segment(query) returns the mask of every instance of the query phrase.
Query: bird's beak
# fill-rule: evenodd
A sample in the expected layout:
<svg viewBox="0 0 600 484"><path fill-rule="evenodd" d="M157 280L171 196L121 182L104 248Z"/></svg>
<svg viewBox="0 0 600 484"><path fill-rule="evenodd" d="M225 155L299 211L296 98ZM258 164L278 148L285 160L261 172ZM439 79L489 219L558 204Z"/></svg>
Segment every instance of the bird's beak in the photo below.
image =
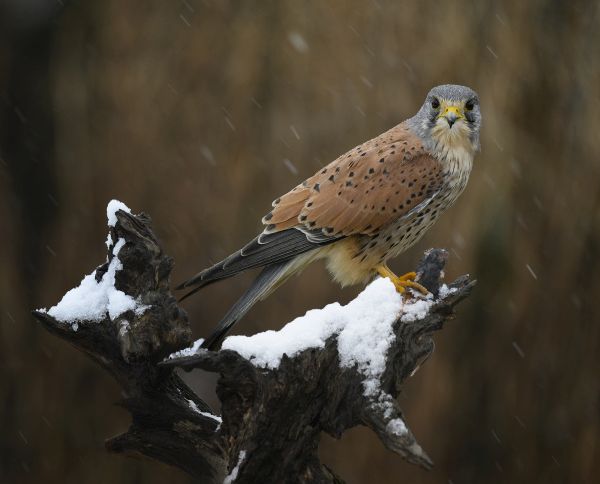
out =
<svg viewBox="0 0 600 484"><path fill-rule="evenodd" d="M440 117L444 117L447 121L451 128L455 122L460 119L464 119L464 115L462 111L459 107L455 106L447 106L444 110L440 115Z"/></svg>

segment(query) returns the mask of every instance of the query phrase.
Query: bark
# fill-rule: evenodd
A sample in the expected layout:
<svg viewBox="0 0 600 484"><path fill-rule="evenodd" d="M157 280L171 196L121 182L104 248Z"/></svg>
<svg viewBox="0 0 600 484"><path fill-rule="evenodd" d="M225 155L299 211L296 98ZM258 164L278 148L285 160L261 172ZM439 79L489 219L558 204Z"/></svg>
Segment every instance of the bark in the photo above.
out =
<svg viewBox="0 0 600 484"><path fill-rule="evenodd" d="M396 321L394 328L396 338L386 356L386 368L381 379L381 392L374 396L364 396L363 377L357 369L340 367L335 335L330 337L323 348L308 349L292 358L285 357L274 371L258 368L232 350L203 351L193 356L164 360L169 354L192 344L192 336L187 316L170 293L168 280L174 261L163 252L151 229L149 217L117 211L117 224L111 229L113 241L123 237L126 242L118 254L124 268L117 272L114 286L151 307L141 315L130 311L112 320L107 316L102 322L79 321L75 331L72 325L57 321L45 312L35 310L34 315L45 328L87 354L110 373L122 385L124 397L120 403L132 414L132 424L126 432L107 441L106 446L110 452L140 454L176 466L203 482L221 482L236 468L236 483L293 482L339 483L343 481L319 461L318 448L321 431L339 438L344 431L357 425L365 425L372 429L388 449L427 469L432 466L431 460L421 448L410 430L401 431L391 422L403 416L396 399L403 383L433 351L432 333L442 328L444 322L452 318L454 306L469 294L475 282L464 275L449 286L455 290L443 298L438 297L441 274L447 258L446 250L428 250L417 269L419 279L437 298L429 313L422 319L410 322ZM220 374L216 391L222 405L222 424L210 409L176 374L177 367L188 371L197 368ZM109 249L109 261L98 268L95 275L99 279L113 256Z"/></svg>

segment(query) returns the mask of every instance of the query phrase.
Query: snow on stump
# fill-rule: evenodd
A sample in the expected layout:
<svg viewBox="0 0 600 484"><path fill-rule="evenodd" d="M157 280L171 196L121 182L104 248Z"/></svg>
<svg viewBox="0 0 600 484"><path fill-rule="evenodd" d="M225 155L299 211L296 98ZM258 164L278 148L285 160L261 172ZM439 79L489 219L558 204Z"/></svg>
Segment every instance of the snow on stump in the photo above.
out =
<svg viewBox="0 0 600 484"><path fill-rule="evenodd" d="M90 355L119 381L125 391L122 403L133 415L129 431L106 442L109 451L139 453L176 466L205 482L344 482L317 459L321 431L339 438L346 429L365 424L375 432L387 448L428 469L432 464L405 422L396 400L404 380L413 374L434 349L431 335L453 316L453 307L469 294L474 284L466 275L447 286L439 282L447 257L446 250L429 250L417 268L418 280L432 292L427 298L402 298L388 279L376 279L345 307L335 302L322 309L310 311L276 331L268 331L251 336L230 336L217 352L199 349L202 339L193 344L188 319L169 292L169 276L173 263L162 251L150 227L147 215L132 215L125 205L113 200L108 207L109 234L107 262L85 277L80 286L68 292L55 307L33 313L46 328ZM188 371L197 368L220 374L216 390L222 406L220 418L180 380L174 370L179 367Z"/></svg>

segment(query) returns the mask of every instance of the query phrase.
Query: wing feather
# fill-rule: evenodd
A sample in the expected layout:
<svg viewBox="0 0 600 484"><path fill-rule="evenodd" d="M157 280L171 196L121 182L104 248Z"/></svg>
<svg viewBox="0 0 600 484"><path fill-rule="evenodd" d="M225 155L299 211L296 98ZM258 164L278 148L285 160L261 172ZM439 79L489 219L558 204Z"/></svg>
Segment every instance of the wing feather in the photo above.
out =
<svg viewBox="0 0 600 484"><path fill-rule="evenodd" d="M346 235L361 234L372 235L388 224L409 213L424 200L439 189L438 183L442 178L436 178L436 174L441 172L441 165L435 158L423 153L414 157L410 156L405 158L403 152L397 153L393 148L389 147L381 152L369 152L360 165L340 171L340 180L324 187L319 194L312 194L308 201L313 203L312 207L306 206L301 213L308 223L317 227L333 229L333 233ZM422 171L432 171L433 177L423 185Z"/></svg>
<svg viewBox="0 0 600 484"><path fill-rule="evenodd" d="M275 202L273 211L262 219L266 225L265 234L296 227L309 229L314 232L320 230L327 236L373 235L386 225L403 217L423 209L422 203L430 198L440 189L442 181L442 164L429 154L419 139L402 123L389 131L347 152Z"/></svg>
<svg viewBox="0 0 600 484"><path fill-rule="evenodd" d="M313 250L333 242L339 238L332 237L310 238L310 232L305 232L295 229L291 229L269 234L262 234L251 241L238 251L216 264L202 271L179 286L178 289L195 286L203 287L212 282L229 277L240 272L250 269L283 262L303 253Z"/></svg>

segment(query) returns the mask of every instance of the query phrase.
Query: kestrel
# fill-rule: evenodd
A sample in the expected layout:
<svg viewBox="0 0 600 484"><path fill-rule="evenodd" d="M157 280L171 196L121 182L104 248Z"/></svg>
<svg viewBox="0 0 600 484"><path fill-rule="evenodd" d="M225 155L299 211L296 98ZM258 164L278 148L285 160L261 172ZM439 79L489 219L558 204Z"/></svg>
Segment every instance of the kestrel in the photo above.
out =
<svg viewBox="0 0 600 484"><path fill-rule="evenodd" d="M264 299L291 276L317 259L326 259L327 267L333 278L343 286L367 283L377 275L389 278L401 294L408 287L427 292L415 280L415 272L397 276L387 267L387 261L403 252L417 242L441 214L454 203L467 184L475 153L479 150L479 136L481 117L478 95L470 88L457 85L442 85L431 89L417 114L380 135L348 151L272 203L273 210L263 217L264 231L240 250L181 284L178 288L193 288L184 298L194 293L204 286L252 268L264 268L244 295L235 303L202 346L213 350L233 325L258 301Z"/></svg>

